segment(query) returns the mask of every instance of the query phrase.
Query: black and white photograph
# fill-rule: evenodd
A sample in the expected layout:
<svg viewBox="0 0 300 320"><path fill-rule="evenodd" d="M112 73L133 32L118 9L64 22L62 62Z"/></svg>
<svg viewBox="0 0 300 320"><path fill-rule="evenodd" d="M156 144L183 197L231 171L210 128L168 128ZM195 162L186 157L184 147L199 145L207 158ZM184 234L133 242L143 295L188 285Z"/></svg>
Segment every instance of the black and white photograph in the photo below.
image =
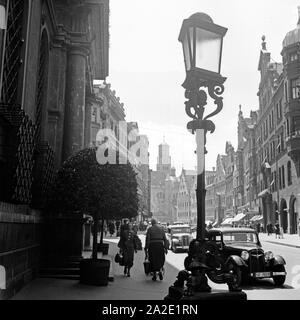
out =
<svg viewBox="0 0 300 320"><path fill-rule="evenodd" d="M79 303L93 300L98 319L127 319L148 316L174 315L186 319L199 316L207 301L218 302L300 300L300 0L56 0L0 0L0 300L9 301L10 309L22 301L71 301Z"/></svg>

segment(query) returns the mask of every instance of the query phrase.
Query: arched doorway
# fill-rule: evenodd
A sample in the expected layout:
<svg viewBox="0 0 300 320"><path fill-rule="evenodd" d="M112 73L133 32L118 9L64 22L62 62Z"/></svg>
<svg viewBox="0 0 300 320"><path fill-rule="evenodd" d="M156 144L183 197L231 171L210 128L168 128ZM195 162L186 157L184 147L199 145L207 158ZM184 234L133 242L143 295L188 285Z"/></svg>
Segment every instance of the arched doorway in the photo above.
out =
<svg viewBox="0 0 300 320"><path fill-rule="evenodd" d="M284 234L285 233L287 232L288 224L287 206L286 200L285 199L281 199L280 208L280 215L281 219L280 220L280 224L283 229Z"/></svg>
<svg viewBox="0 0 300 320"><path fill-rule="evenodd" d="M296 211L296 198L293 194L290 199L289 211L290 217L290 233L293 234L297 234L297 227L298 213Z"/></svg>

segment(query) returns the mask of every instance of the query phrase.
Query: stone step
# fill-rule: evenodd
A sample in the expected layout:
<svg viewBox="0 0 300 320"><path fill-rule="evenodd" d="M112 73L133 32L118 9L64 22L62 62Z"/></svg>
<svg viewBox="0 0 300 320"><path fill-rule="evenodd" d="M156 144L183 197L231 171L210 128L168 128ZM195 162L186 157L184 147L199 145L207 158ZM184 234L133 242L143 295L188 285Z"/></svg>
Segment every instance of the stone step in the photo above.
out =
<svg viewBox="0 0 300 320"><path fill-rule="evenodd" d="M41 269L50 268L79 268L80 264L80 262L78 261L64 261L66 262L58 261L42 261L41 264Z"/></svg>
<svg viewBox="0 0 300 320"><path fill-rule="evenodd" d="M59 274L74 275L79 275L80 273L80 269L78 268L59 268L45 267L40 269L39 274L44 275L48 274L53 275Z"/></svg>
<svg viewBox="0 0 300 320"><path fill-rule="evenodd" d="M38 277L41 278L51 278L58 279L75 280L80 280L80 275L70 274L72 275L64 274L39 274Z"/></svg>

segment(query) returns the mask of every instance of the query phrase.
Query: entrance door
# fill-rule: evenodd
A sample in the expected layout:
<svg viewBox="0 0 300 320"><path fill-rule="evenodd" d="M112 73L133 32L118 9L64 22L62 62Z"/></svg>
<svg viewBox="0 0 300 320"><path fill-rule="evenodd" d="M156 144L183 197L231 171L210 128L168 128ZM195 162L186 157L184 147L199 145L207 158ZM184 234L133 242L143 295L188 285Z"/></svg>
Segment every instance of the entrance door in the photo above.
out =
<svg viewBox="0 0 300 320"><path fill-rule="evenodd" d="M291 234L297 234L297 223L298 217L297 213L295 209L296 202L296 198L294 197L292 197L290 201L290 230Z"/></svg>
<svg viewBox="0 0 300 320"><path fill-rule="evenodd" d="M281 224L280 224L283 229L283 232L286 233L287 233L288 223L287 209L287 205L285 199L282 199L281 202L280 217L281 215Z"/></svg>

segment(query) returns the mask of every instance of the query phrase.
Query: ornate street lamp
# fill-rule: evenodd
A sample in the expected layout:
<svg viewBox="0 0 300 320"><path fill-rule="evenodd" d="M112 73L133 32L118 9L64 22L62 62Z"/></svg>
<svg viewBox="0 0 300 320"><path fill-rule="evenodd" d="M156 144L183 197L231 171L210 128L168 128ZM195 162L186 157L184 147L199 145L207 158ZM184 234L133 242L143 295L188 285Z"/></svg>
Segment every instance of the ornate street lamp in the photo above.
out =
<svg viewBox="0 0 300 320"><path fill-rule="evenodd" d="M187 124L187 128L194 134L196 131L197 155L197 188L196 192L197 202L197 239L204 240L205 236L205 155L206 131L212 132L216 129L214 123L208 119L220 112L223 106L222 96L220 97L224 90L223 84L226 79L220 75L223 39L228 29L215 24L212 19L205 13L196 13L184 20L180 32L179 41L182 42L186 74L186 78L182 86L185 88L185 96L188 100L185 103L186 114L193 119ZM210 97L213 99L216 106L214 110L204 117L204 108L207 104L207 94L204 88L206 87Z"/></svg>
<svg viewBox="0 0 300 320"><path fill-rule="evenodd" d="M185 90L185 97L189 100L185 101L186 114L193 119L187 124L187 128L196 134L197 150L197 188L196 192L197 202L197 238L191 241L187 257L184 262L185 269L180 271L174 284L169 287L169 295L164 299L202 300L212 299L217 295L223 300L228 293L216 292L212 293L206 275L213 281L217 283L227 283L230 291L230 299L246 299L246 294L242 292L237 283L237 277L234 273L233 267L226 264L220 269L221 261L219 255L219 249L216 244L205 237L205 144L207 131L212 133L216 127L209 118L221 111L223 104L221 95L224 90L223 82L227 79L220 75L223 36L228 32L226 28L216 25L208 15L203 13L196 13L183 21L178 41L182 41L186 72L186 78L183 84ZM207 94L205 88L216 106L215 110L204 116L204 108L207 104Z"/></svg>

